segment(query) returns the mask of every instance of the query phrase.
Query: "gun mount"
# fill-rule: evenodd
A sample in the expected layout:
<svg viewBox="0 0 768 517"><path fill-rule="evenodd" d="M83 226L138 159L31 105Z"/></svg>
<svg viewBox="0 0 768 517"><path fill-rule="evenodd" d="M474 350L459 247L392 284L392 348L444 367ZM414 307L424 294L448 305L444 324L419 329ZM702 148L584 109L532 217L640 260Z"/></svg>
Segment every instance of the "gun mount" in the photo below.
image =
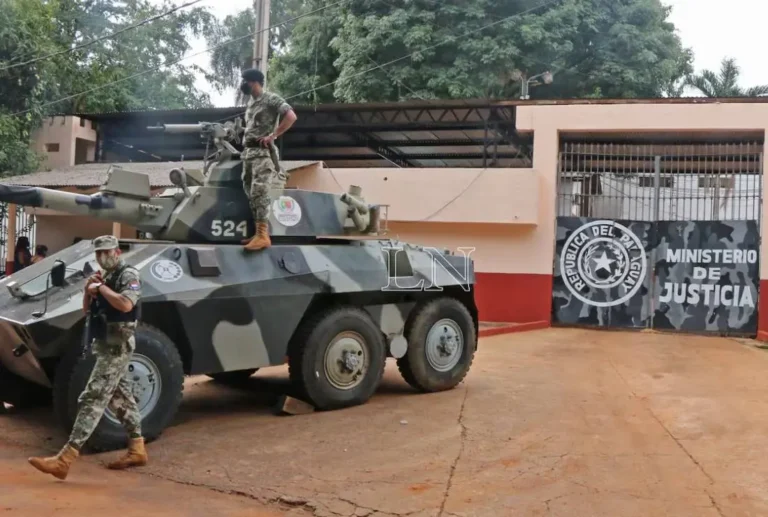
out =
<svg viewBox="0 0 768 517"><path fill-rule="evenodd" d="M207 175L210 166L239 156L239 152L232 144L240 144L240 138L244 130L241 123L241 119L237 118L234 122L230 121L225 123L213 122L202 122L195 124L164 124L157 126L151 126L146 129L151 132L170 134L179 134L198 133L206 143L203 174ZM210 156L208 152L212 144L216 149Z"/></svg>
<svg viewBox="0 0 768 517"><path fill-rule="evenodd" d="M200 133L218 150L206 158L203 170L175 168L168 172L172 187L153 197L148 176L114 166L110 166L106 179L98 193L86 195L34 187L0 185L0 201L26 206L44 208L128 224L156 239L192 243L240 243L254 234L255 229L248 201L242 185L242 160L232 158L239 154L232 144L238 143L242 129L238 123L223 124L202 122L198 124L179 124L154 127L149 130L177 133ZM276 177L270 190L271 200L270 226L272 239L277 242L308 242L321 237L374 236L381 234L382 206L366 204L359 186L351 186L348 191L340 194L285 188ZM273 159L278 163L275 147Z"/></svg>

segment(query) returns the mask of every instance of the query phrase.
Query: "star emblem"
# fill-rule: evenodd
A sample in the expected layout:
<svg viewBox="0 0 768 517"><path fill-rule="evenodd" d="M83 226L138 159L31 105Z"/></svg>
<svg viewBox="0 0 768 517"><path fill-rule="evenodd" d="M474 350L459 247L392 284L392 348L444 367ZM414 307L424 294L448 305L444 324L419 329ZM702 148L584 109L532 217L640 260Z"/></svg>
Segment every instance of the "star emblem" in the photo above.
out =
<svg viewBox="0 0 768 517"><path fill-rule="evenodd" d="M616 261L612 259L609 259L604 250L600 258L595 259L596 271L603 269L610 273L611 271L610 265Z"/></svg>

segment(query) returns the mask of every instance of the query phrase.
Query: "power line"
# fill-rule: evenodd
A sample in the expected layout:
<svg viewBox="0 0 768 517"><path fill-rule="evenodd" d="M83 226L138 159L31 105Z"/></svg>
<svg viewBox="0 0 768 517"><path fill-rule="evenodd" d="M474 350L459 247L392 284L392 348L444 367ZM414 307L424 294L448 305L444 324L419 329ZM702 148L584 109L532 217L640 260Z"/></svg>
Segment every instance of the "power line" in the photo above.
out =
<svg viewBox="0 0 768 517"><path fill-rule="evenodd" d="M344 79L350 79L387 66L406 59L413 57L418 54L436 48L456 39L456 37L449 37L438 43L410 53L377 66L348 76ZM524 15L540 8L554 3L560 0L549 0L542 3L537 6L501 19L460 35L459 38L462 38L484 30L490 27L504 22L516 17ZM301 96L332 85L341 80L341 78L334 81L313 89L296 94L285 99L287 100Z"/></svg>
<svg viewBox="0 0 768 517"><path fill-rule="evenodd" d="M322 7L277 24L271 26L219 44L196 53L181 58L173 62L166 64L162 66L172 66L180 62L188 59L234 43L243 39L252 37L258 34L300 19L348 1L346 0L341 0ZM21 115L29 112L38 109L62 102L103 89L128 80L145 75L152 72L158 71L161 67L155 67L105 84L82 92L42 104L40 106L11 114L11 116Z"/></svg>
<svg viewBox="0 0 768 517"><path fill-rule="evenodd" d="M71 48L22 62L13 64L0 68L0 72L10 69L31 64L75 51L86 47L101 41L116 37L118 35L137 28L146 24L173 13L184 8L201 2L203 0L194 0L187 3L146 19L133 25L124 28L107 35L91 40Z"/></svg>
<svg viewBox="0 0 768 517"><path fill-rule="evenodd" d="M465 37L507 21L513 18L527 14L542 7L552 4L560 0L548 0L534 7L487 24L479 28L462 34L456 37L449 37L438 43L410 53L377 66L356 73L346 77L343 79L348 79L362 75L393 64L397 62L402 61L422 52L436 48L456 39ZM316 91L323 88L334 85L343 78L340 78L328 83L290 96L285 99L287 101ZM232 115L216 121L219 122L231 119ZM242 115L246 111L244 110L234 117Z"/></svg>

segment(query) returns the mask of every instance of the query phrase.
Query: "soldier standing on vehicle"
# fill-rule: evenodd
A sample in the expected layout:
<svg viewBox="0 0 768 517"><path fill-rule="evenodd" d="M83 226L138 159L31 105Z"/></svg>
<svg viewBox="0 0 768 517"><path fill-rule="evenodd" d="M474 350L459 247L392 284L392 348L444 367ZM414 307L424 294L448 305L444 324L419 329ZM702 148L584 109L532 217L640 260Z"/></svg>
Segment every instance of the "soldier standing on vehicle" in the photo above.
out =
<svg viewBox="0 0 768 517"><path fill-rule="evenodd" d="M127 467L145 465L148 460L141 431L141 416L131 391L131 384L126 375L130 360L135 347L135 331L137 319L137 306L141 293L140 275L136 269L126 264L120 257L117 238L111 235L104 235L93 240L97 262L105 270L96 273L87 280L83 300L83 309L86 314L93 305L97 313L91 316L93 339L92 345L96 361L87 385L79 398L79 410L68 442L56 456L44 458L38 457L29 458L29 462L37 469L61 479L66 479L71 464L79 455L80 450L97 426L108 405L129 434L130 444L127 454L107 466L112 469L122 469Z"/></svg>
<svg viewBox="0 0 768 517"><path fill-rule="evenodd" d="M268 223L270 208L270 198L269 191L271 179L280 171L277 148L273 142L289 129L295 122L297 118L291 106L279 95L264 90L264 74L256 69L247 69L242 72L241 92L249 96L245 117L246 125L244 134L243 167L243 180L244 188L249 200L256 228L256 235L244 246L247 251L257 251L271 246ZM279 117L283 117L278 126Z"/></svg>

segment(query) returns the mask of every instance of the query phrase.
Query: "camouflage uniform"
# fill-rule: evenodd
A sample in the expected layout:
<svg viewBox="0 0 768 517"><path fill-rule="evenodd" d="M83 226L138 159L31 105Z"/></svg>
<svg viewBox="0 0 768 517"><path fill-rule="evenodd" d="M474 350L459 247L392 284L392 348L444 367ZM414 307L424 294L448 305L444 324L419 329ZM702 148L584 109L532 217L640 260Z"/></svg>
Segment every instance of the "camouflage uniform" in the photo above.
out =
<svg viewBox="0 0 768 517"><path fill-rule="evenodd" d="M278 150L274 144L267 148L261 146L258 139L267 136L273 132L277 126L279 118L292 109L290 105L280 96L270 92L264 91L260 96L250 98L245 115L246 127L244 135L243 168L242 176L244 189L249 200L255 223L267 223L270 211L270 199L269 194L270 184L274 177L278 176L283 182L287 179L284 172L279 167Z"/></svg>
<svg viewBox="0 0 768 517"><path fill-rule="evenodd" d="M64 480L68 475L71 464L79 457L80 450L98 425L108 405L130 435L129 448L125 455L107 465L111 470L145 465L148 459L141 431L141 416L131 391L131 385L126 375L132 354L135 349L135 333L138 310L137 306L141 293L141 285L138 271L121 260L118 255L108 255L104 260L109 260L102 276L105 285L115 292L131 300L133 307L131 311L124 313L115 308L99 292L97 296L99 312L103 311L106 317L106 325L97 325L99 331L91 343L97 359L87 385L79 399L78 413L68 443L53 457L29 457L28 462L40 471ZM93 242L95 251L118 249L118 241L112 234L95 238Z"/></svg>
<svg viewBox="0 0 768 517"><path fill-rule="evenodd" d="M135 348L135 335L136 321L128 322L107 322L106 339L93 338L93 349L96 360L88 384L79 397L79 411L70 436L70 443L79 449L85 443L97 426L108 405L133 439L141 436L141 417L136 403L132 395L131 384L126 374L128 366ZM135 308L141 296L141 285L138 271L120 260L115 268L103 276L105 284L117 293L121 294L133 302Z"/></svg>

